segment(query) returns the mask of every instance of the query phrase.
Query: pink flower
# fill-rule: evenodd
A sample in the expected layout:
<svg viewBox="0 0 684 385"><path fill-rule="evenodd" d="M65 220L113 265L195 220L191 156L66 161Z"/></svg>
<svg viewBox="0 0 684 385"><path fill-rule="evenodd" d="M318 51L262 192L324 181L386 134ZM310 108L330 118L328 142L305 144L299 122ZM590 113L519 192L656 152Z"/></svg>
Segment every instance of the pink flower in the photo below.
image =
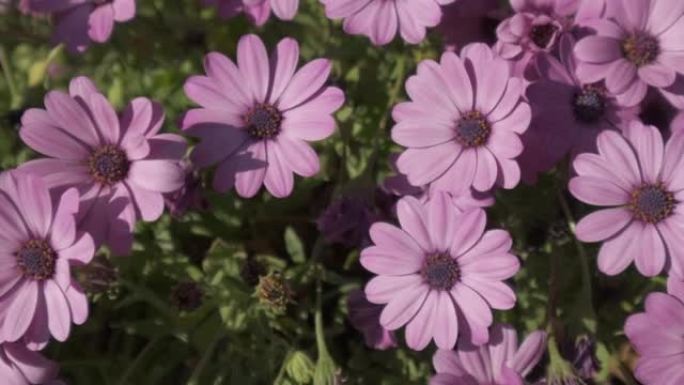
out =
<svg viewBox="0 0 684 385"><path fill-rule="evenodd" d="M371 348L379 350L386 350L397 346L394 333L382 327L379 320L382 306L371 303L367 300L363 290L355 290L349 294L347 304L348 305L349 319L353 327L364 334L366 345Z"/></svg>
<svg viewBox="0 0 684 385"><path fill-rule="evenodd" d="M272 10L277 17L282 20L293 20L299 8L299 0L203 0L204 6L216 6L221 17L226 18L232 18L243 12L250 18L252 22L258 26L264 25L269 18Z"/></svg>
<svg viewBox="0 0 684 385"><path fill-rule="evenodd" d="M438 350L432 360L437 373L430 381L430 385L524 385L524 377L529 374L542 357L546 349L546 334L540 330L532 333L518 346L517 334L514 328L507 324L495 324L491 329L491 336L488 344L478 347L471 346L467 343L459 342L457 350Z"/></svg>
<svg viewBox="0 0 684 385"><path fill-rule="evenodd" d="M115 22L126 22L132 20L136 13L136 0L131 0L29 0L28 11L53 15L55 19L55 28L53 39L58 43L64 43L72 52L83 52L88 48L91 40L98 43L107 42L111 36Z"/></svg>
<svg viewBox="0 0 684 385"><path fill-rule="evenodd" d="M668 290L670 294L660 293L652 293L645 300L645 312L633 315L628 318L624 327L625 333L640 356L635 371L635 377L645 385L679 384L684 383L684 283L671 279L668 283Z"/></svg>
<svg viewBox="0 0 684 385"><path fill-rule="evenodd" d="M519 67L526 68L528 63L540 52L551 52L555 50L560 38L570 31L572 16L578 8L578 0L512 0L511 5L516 13L511 17L500 23L496 31L498 39L496 50L505 59L519 62Z"/></svg>
<svg viewBox="0 0 684 385"><path fill-rule="evenodd" d="M335 131L335 121L332 115L344 103L344 94L339 88L325 86L331 70L331 62L325 59L314 60L296 71L299 54L299 45L293 38L282 39L270 59L262 42L256 35L248 35L241 38L238 45L237 65L220 53L209 53L204 63L207 76L191 76L185 84L185 94L202 107L187 112L182 122L183 129L190 135L201 138L191 157L196 166L205 167L218 163L213 182L214 189L224 193L234 186L241 197L254 197L263 184L276 197L286 197L293 191L293 173L307 177L317 174L320 168L318 156L307 142L325 139Z"/></svg>
<svg viewBox="0 0 684 385"><path fill-rule="evenodd" d="M582 152L595 151L597 134L605 130L619 130L625 123L637 118L639 108L625 108L618 105L614 95L610 94L602 83L584 83L575 77L576 62L572 52L574 40L567 34L561 40L559 48L560 54L560 61L551 55L544 53L539 54L534 64L541 79L527 87L527 96L531 106L533 119L530 128L523 136L525 148L519 159L523 170L524 180L536 179L536 173L550 170L569 153L573 156Z"/></svg>
<svg viewBox="0 0 684 385"><path fill-rule="evenodd" d="M414 350L423 350L433 338L440 349L452 349L458 339L468 339L478 346L489 341L489 327L493 321L491 309L511 309L516 301L515 292L503 281L513 276L519 270L519 260L510 251L512 242L508 233L501 230L485 231L486 216L482 208L461 212L454 209L447 194L438 194L425 204L412 197L406 197L399 201L397 209L401 228L382 222L374 224L369 231L374 245L363 250L361 254L361 264L369 271L378 275L367 284L365 292L369 302L385 305L380 316L380 325L389 330L396 330L406 324L406 342Z"/></svg>
<svg viewBox="0 0 684 385"><path fill-rule="evenodd" d="M69 189L53 202L47 186L40 178L17 171L0 174L0 225L3 229L0 280L0 342L13 342L21 340L34 350L42 349L48 342L51 335L58 341L65 341L70 333L71 323L79 325L84 323L88 316L88 305L86 296L71 276L70 265L87 264L93 257L95 249L92 238L87 234L77 233L75 215L78 209L79 195L75 188Z"/></svg>
<svg viewBox="0 0 684 385"><path fill-rule="evenodd" d="M443 53L440 63L430 60L421 61L417 73L406 81L406 90L412 101L400 103L393 109L393 118L397 123L392 130L392 138L396 143L409 148L400 155L397 164L398 170L407 176L410 183L415 186L430 185L431 189L451 192L458 196L472 187L479 191L487 192L497 184L509 189L514 187L520 182L520 169L515 158L524 150L519 135L526 131L531 119L530 106L522 100L523 82L519 79L510 77L508 63L494 54L490 48L482 43L467 45L462 51L460 57L451 52Z"/></svg>
<svg viewBox="0 0 684 385"><path fill-rule="evenodd" d="M45 358L39 353L28 350L23 344L17 343L5 343L0 345L0 376L3 380L3 384L14 385L44 385L51 384L56 385L62 383L55 380L58 372L58 366L53 362Z"/></svg>
<svg viewBox="0 0 684 385"><path fill-rule="evenodd" d="M684 76L684 63L681 59L681 52L684 48L684 16L684 2L676 0L615 0L622 6L609 7L605 17L586 23L597 33L579 40L574 50L580 63L577 69L577 77L583 81L590 83L605 79L608 90L612 93L618 95L618 101L625 106L634 106L643 100L649 86L660 90L680 92L684 96L684 89L678 91L670 89L678 78Z"/></svg>
<svg viewBox="0 0 684 385"><path fill-rule="evenodd" d="M502 19L498 16L504 11L497 0L460 0L443 8L443 16L437 29L444 37L446 45L452 50L458 49L470 43L477 42L484 42L488 44L493 44L496 40L496 36L494 32L494 26Z"/></svg>
<svg viewBox="0 0 684 385"><path fill-rule="evenodd" d="M634 261L639 272L646 276L656 276L667 266L677 273L684 272L684 237L681 232L684 227L684 206L680 203L684 198L684 135L675 135L664 145L660 132L654 126L646 126L635 120L625 131L625 137L614 131L605 131L597 137L598 154L581 154L575 160L573 165L578 175L571 180L569 186L571 193L578 199L589 204L609 207L588 215L579 222L576 229L577 237L584 242L603 242L598 257L599 270L609 275L616 275L623 271Z"/></svg>
<svg viewBox="0 0 684 385"><path fill-rule="evenodd" d="M185 175L179 162L186 150L185 140L179 135L158 133L165 118L161 106L145 98L134 99L120 118L104 96L98 92L93 83L84 76L71 80L69 94L59 91L51 91L45 98L46 109L30 109L22 116L21 138L30 148L48 157L24 163L21 169L44 177L49 187L62 189L76 187L81 195L78 225L92 235L97 245L105 243L117 254L128 254L132 244L132 232L136 220L154 221L162 215L164 208L163 193L170 193L182 187Z"/></svg>
<svg viewBox="0 0 684 385"><path fill-rule="evenodd" d="M394 39L398 31L403 40L411 44L417 44L425 39L427 28L437 26L440 22L442 15L441 6L454 2L456 0L417 0L413 1L391 0L321 0L326 9L326 16L331 19L344 19L344 29L347 34L368 36L374 45L386 45Z"/></svg>

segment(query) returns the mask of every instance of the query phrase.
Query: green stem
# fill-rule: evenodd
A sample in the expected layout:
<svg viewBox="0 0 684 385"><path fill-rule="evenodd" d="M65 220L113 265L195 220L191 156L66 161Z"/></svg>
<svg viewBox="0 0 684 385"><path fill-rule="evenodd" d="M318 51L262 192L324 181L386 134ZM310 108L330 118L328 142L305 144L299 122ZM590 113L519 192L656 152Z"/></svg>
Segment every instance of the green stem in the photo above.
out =
<svg viewBox="0 0 684 385"><path fill-rule="evenodd" d="M207 365L213 354L218 344L222 339L224 335L224 331L222 327L219 332L215 336L207 348L202 355L200 360L193 371L187 383L189 385L195 385L199 384L200 378L202 373L204 369Z"/></svg>
<svg viewBox="0 0 684 385"><path fill-rule="evenodd" d="M582 293L584 300L584 307L587 313L586 315L585 325L590 332L596 334L597 316L593 304L593 294L591 280L591 273L587 254L583 244L577 239L576 232L576 223L573 216L572 211L562 191L559 190L558 195L561 208L566 218L567 225L572 233L574 242L578 253L581 270L582 289Z"/></svg>
<svg viewBox="0 0 684 385"><path fill-rule="evenodd" d="M120 378L117 384L120 385L127 385L129 377L134 373L143 360L145 356L149 354L152 350L164 337L164 335L158 335L148 342L148 343L138 355L130 366L126 370Z"/></svg>
<svg viewBox="0 0 684 385"><path fill-rule="evenodd" d="M5 79L7 83L11 99L10 102L12 108L17 108L21 106L21 98L18 93L12 72L11 65L6 49L4 45L0 45L0 65L2 68Z"/></svg>

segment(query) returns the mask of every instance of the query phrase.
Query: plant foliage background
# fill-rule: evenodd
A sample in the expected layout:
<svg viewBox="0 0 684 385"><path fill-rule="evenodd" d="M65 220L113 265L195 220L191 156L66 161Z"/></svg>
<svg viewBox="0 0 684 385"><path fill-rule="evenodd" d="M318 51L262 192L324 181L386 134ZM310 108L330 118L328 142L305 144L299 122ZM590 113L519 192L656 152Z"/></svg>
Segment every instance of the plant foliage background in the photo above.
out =
<svg viewBox="0 0 684 385"><path fill-rule="evenodd" d="M363 285L369 277L358 264L359 250L327 243L317 231L315 220L335 197L349 194L376 205L376 187L390 171L388 159L394 149L389 137L390 107L405 98L403 84L421 59L439 57L444 45L434 29L429 39L414 47L397 40L387 47L373 47L365 38L345 35L339 23L328 20L317 0L305 0L294 22L271 21L259 29L243 18L220 20L213 9L201 7L196 0L139 0L138 15L132 22L117 28L110 43L92 46L84 55L72 55L49 45L49 21L12 12L0 16L0 57L4 75L0 83L0 165L7 170L34 156L18 139L18 120L24 109L41 105L46 90L66 87L70 78L80 74L90 76L118 109L135 96L147 96L164 104L167 113L165 131L179 132L176 120L191 104L181 88L188 75L200 73L203 56L212 50L234 56L238 37L254 31L272 48L282 37L291 36L300 41L302 62L323 56L334 61L333 82L345 91L347 102L337 116L339 129L331 139L316 144L322 160L322 171L316 178L298 179L292 197L277 201L264 192L251 200L205 191L209 209L172 219L168 214L154 224L139 224L133 255L114 259L101 250L94 265L78 272L92 299L91 317L83 327L76 328L67 343L51 343L47 355L61 364L63 377L73 384L189 384L282 385L334 383L389 385L425 384L431 373L432 348L418 353L403 347L377 352L364 346L363 337L347 320L346 295ZM663 288L664 280L638 278L633 270L613 278L595 273L595 249L576 243L568 225L588 211L565 194L567 175L554 171L544 176L535 188L523 185L513 191L497 192L497 204L488 211L491 226L509 229L515 241L515 253L523 260L523 268L514 281L519 303L513 311L497 313L498 320L512 323L521 331L555 327L562 337L561 346L573 345L576 337L587 334L595 337L600 368L596 384L636 384L628 372L634 357L621 331L625 317L638 308L646 293ZM293 299L280 314L260 301L256 292L256 264L288 279ZM174 294L179 283L195 282L204 294L197 310L179 310ZM543 362L536 374L544 375Z"/></svg>

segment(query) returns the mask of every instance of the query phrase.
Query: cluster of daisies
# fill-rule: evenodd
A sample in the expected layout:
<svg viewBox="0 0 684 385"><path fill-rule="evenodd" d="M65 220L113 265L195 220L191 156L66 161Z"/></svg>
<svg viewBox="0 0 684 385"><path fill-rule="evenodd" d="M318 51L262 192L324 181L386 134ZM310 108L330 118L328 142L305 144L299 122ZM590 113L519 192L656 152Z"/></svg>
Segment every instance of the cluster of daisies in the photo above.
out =
<svg viewBox="0 0 684 385"><path fill-rule="evenodd" d="M397 345L395 331L403 328L407 346L420 351L435 341L433 385L521 385L547 349L545 332L533 332L520 344L511 325L494 323L493 310L513 309L517 294L506 282L520 270L520 260L511 252L513 242L507 230L488 229L485 208L493 204L496 189L511 189L571 160L569 192L582 203L603 207L578 222L575 235L583 242L602 242L597 261L600 272L616 276L633 264L644 277L669 274L668 293L653 293L645 300L645 312L630 316L624 330L640 355L635 377L646 385L684 384L684 132L684 123L660 128L640 122L639 115L652 97L677 109L684 109L684 3L680 0L511 0L512 15L497 11L497 2L462 0L323 0L327 17L342 20L346 33L367 35L376 46L388 43L398 36L411 45L423 41L428 27L444 28L468 18L498 25L491 44L462 42L487 39L477 26L463 29L439 60L423 60L404 86L409 99L393 107L391 139L404 149L392 162L396 172L384 184L401 197L393 208L399 223L375 222L369 229L371 244L361 252L360 263L376 276L349 297L351 322L365 334L367 345L383 350ZM86 295L70 275L70 267L88 264L97 248L104 245L120 256L130 252L136 221L154 221L164 213L164 196L181 193L186 186L185 141L180 135L159 133L165 119L162 106L145 98L135 99L119 114L89 80L81 76L71 81L68 93L54 90L45 96L45 108L28 110L22 118L21 139L42 156L0 176L0 219L5 230L0 247L0 372L20 385L51 383L56 377L55 366L37 353L53 338L64 342L73 324L83 324L89 315ZM346 100L341 90L327 85L332 62L320 58L299 66L299 44L285 37L269 53L259 37L249 34L239 40L235 62L220 53L209 53L204 60L205 74L189 77L184 86L186 96L200 107L187 111L180 122L183 133L200 139L189 156L194 168L213 168L213 189L222 193L233 189L242 198L254 197L264 187L273 197L286 198L293 190L294 174L309 178L319 173L319 158L310 143L331 137L336 127L333 115ZM51 14L55 21L55 39L78 51L110 37L114 23L130 20L135 14L135 0L27 0L28 11ZM243 12L261 26L272 13L286 21L297 14L298 0L205 0L227 18Z"/></svg>

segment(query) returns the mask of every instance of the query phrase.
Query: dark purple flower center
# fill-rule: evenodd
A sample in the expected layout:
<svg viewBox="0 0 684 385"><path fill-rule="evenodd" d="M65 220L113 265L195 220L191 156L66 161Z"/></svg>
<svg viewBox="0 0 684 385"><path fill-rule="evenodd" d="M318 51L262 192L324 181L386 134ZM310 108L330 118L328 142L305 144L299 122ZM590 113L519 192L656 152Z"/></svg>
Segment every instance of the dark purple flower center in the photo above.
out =
<svg viewBox="0 0 684 385"><path fill-rule="evenodd" d="M269 139L275 137L280 133L281 125L283 118L282 113L275 107L269 104L261 103L255 105L244 117L245 125L250 136L255 139Z"/></svg>
<svg viewBox="0 0 684 385"><path fill-rule="evenodd" d="M436 253L427 256L424 263L421 273L424 280L432 289L441 290L449 290L456 284L460 277L460 270L457 262L447 253Z"/></svg>
<svg viewBox="0 0 684 385"><path fill-rule="evenodd" d="M456 140L465 147L475 147L484 145L487 141L491 132L491 125L479 111L470 111L462 116L458 122L455 130L456 132Z"/></svg>
<svg viewBox="0 0 684 385"><path fill-rule="evenodd" d="M531 29L529 35L532 42L539 48L544 49L548 48L548 47L559 30L557 26L552 23L546 23L548 24L534 25Z"/></svg>
<svg viewBox="0 0 684 385"><path fill-rule="evenodd" d="M659 183L657 184L647 184L637 188L632 192L629 206L635 218L644 222L653 224L661 221L672 215L675 207L676 202L673 193L665 189L663 185Z"/></svg>
<svg viewBox="0 0 684 385"><path fill-rule="evenodd" d="M55 272L55 268L57 257L56 253L47 241L34 239L24 243L21 247L15 254L17 266L26 278L34 280L45 280L53 277Z"/></svg>
<svg viewBox="0 0 684 385"><path fill-rule="evenodd" d="M622 41L622 51L625 58L638 67L644 66L652 63L656 60L660 53L660 45L657 38L649 34L643 32L639 32L631 35Z"/></svg>
<svg viewBox="0 0 684 385"><path fill-rule="evenodd" d="M593 85L585 85L582 89L575 94L572 102L572 106L575 117L578 121L585 123L595 123L603 117L606 109L606 102L603 89L601 87Z"/></svg>
<svg viewBox="0 0 684 385"><path fill-rule="evenodd" d="M108 186L119 182L127 177L130 166L130 162L125 152L119 148L113 145L105 145L92 153L88 163L90 173L94 180L99 183Z"/></svg>

